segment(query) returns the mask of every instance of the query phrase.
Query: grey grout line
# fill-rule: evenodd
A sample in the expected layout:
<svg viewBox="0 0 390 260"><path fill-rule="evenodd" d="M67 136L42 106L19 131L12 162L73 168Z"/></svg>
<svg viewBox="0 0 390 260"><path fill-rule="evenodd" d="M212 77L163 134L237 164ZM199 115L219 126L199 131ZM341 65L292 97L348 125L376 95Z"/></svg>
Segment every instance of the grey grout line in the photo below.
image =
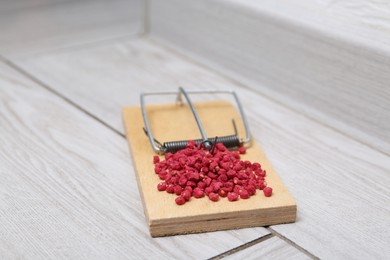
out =
<svg viewBox="0 0 390 260"><path fill-rule="evenodd" d="M80 2L80 0L69 0L65 1L53 2L47 3L43 3L33 4L29 6L25 6L17 7L15 8L2 11L0 11L0 14L5 13L10 13L15 12L26 11L30 9L34 9L41 8L44 6L51 6L63 4L68 4L74 2ZM83 0L85 1L87 0Z"/></svg>
<svg viewBox="0 0 390 260"><path fill-rule="evenodd" d="M209 259L212 260L217 260L233 254L246 249L250 247L260 243L274 237L277 237L296 249L310 258L315 260L320 259L320 258L316 256L307 250L303 248L294 242L277 232L270 227L264 227L271 233L256 239L229 250L213 257Z"/></svg>
<svg viewBox="0 0 390 260"><path fill-rule="evenodd" d="M390 154L379 149L375 147L368 143L349 135L346 133L321 121L318 120L314 117L302 113L298 110L294 108L289 106L275 98L259 90L239 81L239 80L227 75L216 68L214 68L203 63L190 56L190 54L187 55L184 51L177 50L172 46L161 41L154 37L150 37L150 33L147 39L154 44L168 51L189 62L205 69L211 72L228 80L234 84L252 92L254 92L270 100L275 103L296 113L324 127L332 130L344 136L361 144L386 156L390 156Z"/></svg>
<svg viewBox="0 0 390 260"><path fill-rule="evenodd" d="M120 41L119 42L137 39L141 38L144 34L141 32L137 32L132 34L128 34L118 35L102 39L98 39L96 40L77 43L64 46L60 46L50 47L40 50L36 50L20 54L2 54L4 58L10 62L14 59L17 60L21 60L39 55L44 55L53 53L58 54L64 52L75 51L85 49L89 47L91 48L101 46Z"/></svg>
<svg viewBox="0 0 390 260"><path fill-rule="evenodd" d="M53 89L48 85L26 71L19 67L9 60L0 55L0 60L4 62L4 63L20 73L35 83L53 94L57 96L69 104L97 121L101 124L110 129L117 134L125 138L125 134L124 134L113 127L95 115L85 109L76 103L59 92Z"/></svg>
<svg viewBox="0 0 390 260"><path fill-rule="evenodd" d="M267 231L268 229L274 236L279 238L280 239L284 241L298 250L303 253L310 257L312 259L320 259L320 258L316 256L307 250L297 244L293 241L287 238L276 231L270 226L271 227L267 227Z"/></svg>
<svg viewBox="0 0 390 260"><path fill-rule="evenodd" d="M221 259L225 257L233 254L237 252L241 251L254 245L258 244L271 238L275 236L273 233L269 233L271 234L268 234L259 238L253 240L244 244L227 251L223 253L210 258L210 260L216 260Z"/></svg>

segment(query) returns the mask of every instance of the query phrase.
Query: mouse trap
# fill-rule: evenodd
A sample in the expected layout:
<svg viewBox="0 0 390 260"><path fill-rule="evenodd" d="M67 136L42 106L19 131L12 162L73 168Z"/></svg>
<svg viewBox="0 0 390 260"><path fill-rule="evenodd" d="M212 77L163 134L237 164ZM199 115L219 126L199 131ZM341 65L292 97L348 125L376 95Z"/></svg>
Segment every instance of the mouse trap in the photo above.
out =
<svg viewBox="0 0 390 260"><path fill-rule="evenodd" d="M203 232L290 223L296 221L296 205L292 197L284 185L261 149L251 136L249 125L240 102L235 92L219 90L212 91L202 90L186 90L180 88L175 92L153 92L141 94L141 106L123 108L123 114L124 124L133 160L140 193L143 203L144 211L150 232L153 237L191 233ZM165 154L174 153L181 149L185 148L189 139L209 150L213 147L215 140L230 149L234 150L241 146L246 147L246 153L241 155L241 160L260 163L262 169L266 170L266 183L274 189L271 197L265 197L260 189L248 199L241 199L232 202L225 198L221 198L215 202L205 197L199 199L191 197L189 202L179 206L174 202L177 195L159 191L156 186L162 181L155 172L153 157L157 155L163 160ZM192 96L203 96L209 99L214 96L229 96L234 102L219 99L210 101L192 102ZM166 97L166 101L172 100L172 102L163 104L150 104L146 101L152 96Z"/></svg>

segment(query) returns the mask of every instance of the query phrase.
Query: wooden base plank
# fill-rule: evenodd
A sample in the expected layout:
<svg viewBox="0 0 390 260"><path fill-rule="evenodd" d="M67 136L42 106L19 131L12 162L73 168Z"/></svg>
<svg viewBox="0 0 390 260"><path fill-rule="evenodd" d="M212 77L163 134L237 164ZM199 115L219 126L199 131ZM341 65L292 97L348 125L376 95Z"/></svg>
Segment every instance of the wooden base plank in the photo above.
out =
<svg viewBox="0 0 390 260"><path fill-rule="evenodd" d="M123 110L124 121L126 132L134 162L145 213L148 223L151 235L155 237L160 236L242 228L294 222L296 218L296 204L287 189L283 184L263 152L258 145L254 142L248 147L247 152L241 159L259 162L267 172L266 180L269 186L273 187L274 192L272 196L267 198L260 191L254 196L247 200L240 200L236 202L230 202L224 198L217 202L213 202L206 198L200 199L192 198L189 203L179 206L174 201L175 195L164 192L159 192L156 187L161 181L154 172L153 158L155 154L147 138L142 129L144 125L140 107L128 107ZM150 124L156 139L163 142L176 140L197 139L200 135L189 107L173 104L169 105L148 106L147 108ZM221 101L196 103L196 107L206 131L209 136L219 136L233 134L232 118L238 123L238 130L239 136L243 136L243 126L237 111L230 103Z"/></svg>

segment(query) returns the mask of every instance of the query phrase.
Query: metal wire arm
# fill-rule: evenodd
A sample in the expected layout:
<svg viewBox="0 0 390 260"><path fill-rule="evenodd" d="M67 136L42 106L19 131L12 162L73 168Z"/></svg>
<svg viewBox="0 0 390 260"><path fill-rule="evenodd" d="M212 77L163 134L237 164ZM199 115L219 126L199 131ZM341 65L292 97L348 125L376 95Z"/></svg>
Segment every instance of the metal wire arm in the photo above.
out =
<svg viewBox="0 0 390 260"><path fill-rule="evenodd" d="M188 140L174 141L160 143L153 137L148 118L145 103L145 97L153 95L177 95L177 99L181 104L182 100L182 96L184 96L193 114L202 137L203 138L194 140L196 144L203 143L208 150L213 143L214 138L208 138L206 134L198 114L189 97L189 94L230 94L234 96L241 118L243 122L246 134L245 139L240 140L237 133L234 121L233 123L235 131L235 135L224 136L218 137L218 141L224 144L227 148L237 147L245 143L249 143L251 140L251 136L248 123L241 104L235 92L234 91L220 90L194 90L186 91L184 88L180 87L178 92L155 92L141 93L140 97L141 109L145 126L144 130L148 137L153 149L156 153L163 154L167 152L171 152L173 153L186 147Z"/></svg>

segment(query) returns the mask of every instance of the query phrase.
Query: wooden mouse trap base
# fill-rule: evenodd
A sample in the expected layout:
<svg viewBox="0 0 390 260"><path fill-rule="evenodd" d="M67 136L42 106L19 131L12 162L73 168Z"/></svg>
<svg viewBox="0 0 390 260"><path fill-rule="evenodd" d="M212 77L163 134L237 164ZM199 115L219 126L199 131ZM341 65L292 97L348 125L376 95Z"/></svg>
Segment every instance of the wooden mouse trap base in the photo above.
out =
<svg viewBox="0 0 390 260"><path fill-rule="evenodd" d="M176 195L157 191L157 184L162 182L154 172L153 156L156 155L150 144L148 137L143 132L144 123L140 107L128 107L123 110L124 122L128 141L130 146L137 177L138 185L143 202L144 210L151 234L154 237L171 235L252 227L294 222L296 218L296 204L263 152L254 140L247 149L247 153L241 156L241 159L260 163L263 169L267 170L266 181L273 190L272 197L265 197L262 191L258 190L256 194L248 199L240 199L232 203L226 198L222 198L217 202L212 202L206 197L199 199L192 197L189 202L180 206L175 203ZM147 106L147 110L150 124L154 137L161 142L167 141L188 140L200 138L199 131L189 107L185 105L170 104L166 105ZM229 135L235 132L231 121L242 122L236 110L229 102L221 101L196 103L194 104L209 137ZM242 136L244 129L241 123L237 123L238 136Z"/></svg>

